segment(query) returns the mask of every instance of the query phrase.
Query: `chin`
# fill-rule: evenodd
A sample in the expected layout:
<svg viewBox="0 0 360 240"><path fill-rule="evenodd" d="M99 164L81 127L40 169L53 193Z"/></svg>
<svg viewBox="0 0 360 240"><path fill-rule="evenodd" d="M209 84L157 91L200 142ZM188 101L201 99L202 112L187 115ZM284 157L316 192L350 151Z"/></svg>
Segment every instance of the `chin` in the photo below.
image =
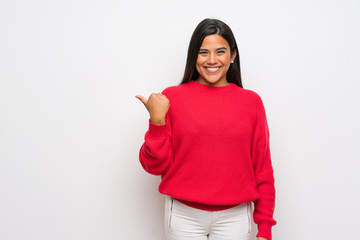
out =
<svg viewBox="0 0 360 240"><path fill-rule="evenodd" d="M212 79L208 79L204 80L210 83L213 84L219 83L221 80L222 79L214 79L216 80Z"/></svg>

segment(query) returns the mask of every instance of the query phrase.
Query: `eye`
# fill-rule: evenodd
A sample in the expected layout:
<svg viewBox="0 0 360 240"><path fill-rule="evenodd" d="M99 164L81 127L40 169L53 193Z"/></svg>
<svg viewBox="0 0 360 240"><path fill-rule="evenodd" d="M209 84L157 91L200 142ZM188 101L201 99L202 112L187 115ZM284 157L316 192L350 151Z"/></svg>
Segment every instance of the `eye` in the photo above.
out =
<svg viewBox="0 0 360 240"><path fill-rule="evenodd" d="M200 51L199 54L202 55L206 55L208 53L204 51Z"/></svg>
<svg viewBox="0 0 360 240"><path fill-rule="evenodd" d="M224 54L226 52L223 50L221 50L216 53L220 54Z"/></svg>

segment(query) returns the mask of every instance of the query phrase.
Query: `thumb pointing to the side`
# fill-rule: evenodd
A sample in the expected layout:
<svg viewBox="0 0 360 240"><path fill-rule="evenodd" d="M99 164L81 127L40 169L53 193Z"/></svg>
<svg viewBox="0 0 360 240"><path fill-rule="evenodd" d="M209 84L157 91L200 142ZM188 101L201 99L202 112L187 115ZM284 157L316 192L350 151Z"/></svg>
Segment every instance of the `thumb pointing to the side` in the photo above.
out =
<svg viewBox="0 0 360 240"><path fill-rule="evenodd" d="M135 97L139 99L144 105L146 108L147 106L147 99L144 97L140 95L136 95Z"/></svg>

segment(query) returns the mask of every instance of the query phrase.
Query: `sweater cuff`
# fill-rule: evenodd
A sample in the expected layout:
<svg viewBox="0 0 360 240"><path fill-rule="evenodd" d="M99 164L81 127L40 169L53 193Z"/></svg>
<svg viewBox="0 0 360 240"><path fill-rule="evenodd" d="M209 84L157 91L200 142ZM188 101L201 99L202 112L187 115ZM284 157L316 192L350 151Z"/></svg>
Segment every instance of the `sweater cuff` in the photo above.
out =
<svg viewBox="0 0 360 240"><path fill-rule="evenodd" d="M271 240L272 236L272 225L264 223L262 224L258 224L258 232L256 236L257 237L261 237Z"/></svg>
<svg viewBox="0 0 360 240"><path fill-rule="evenodd" d="M168 124L167 120L165 120L165 124L161 125L157 125L152 123L151 122L149 118L149 126L148 133L149 135L154 137L163 136L168 132Z"/></svg>

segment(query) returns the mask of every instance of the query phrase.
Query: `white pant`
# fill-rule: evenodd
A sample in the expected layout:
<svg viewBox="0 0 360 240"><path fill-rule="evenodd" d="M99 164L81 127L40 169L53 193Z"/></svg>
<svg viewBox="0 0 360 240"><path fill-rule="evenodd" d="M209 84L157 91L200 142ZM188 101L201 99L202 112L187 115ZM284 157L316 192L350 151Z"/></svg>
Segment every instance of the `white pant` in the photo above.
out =
<svg viewBox="0 0 360 240"><path fill-rule="evenodd" d="M229 209L218 211L206 211L190 207L169 196L166 196L165 209L165 232L167 240L249 240L252 235L252 228L253 218L251 202L241 204L235 207Z"/></svg>

